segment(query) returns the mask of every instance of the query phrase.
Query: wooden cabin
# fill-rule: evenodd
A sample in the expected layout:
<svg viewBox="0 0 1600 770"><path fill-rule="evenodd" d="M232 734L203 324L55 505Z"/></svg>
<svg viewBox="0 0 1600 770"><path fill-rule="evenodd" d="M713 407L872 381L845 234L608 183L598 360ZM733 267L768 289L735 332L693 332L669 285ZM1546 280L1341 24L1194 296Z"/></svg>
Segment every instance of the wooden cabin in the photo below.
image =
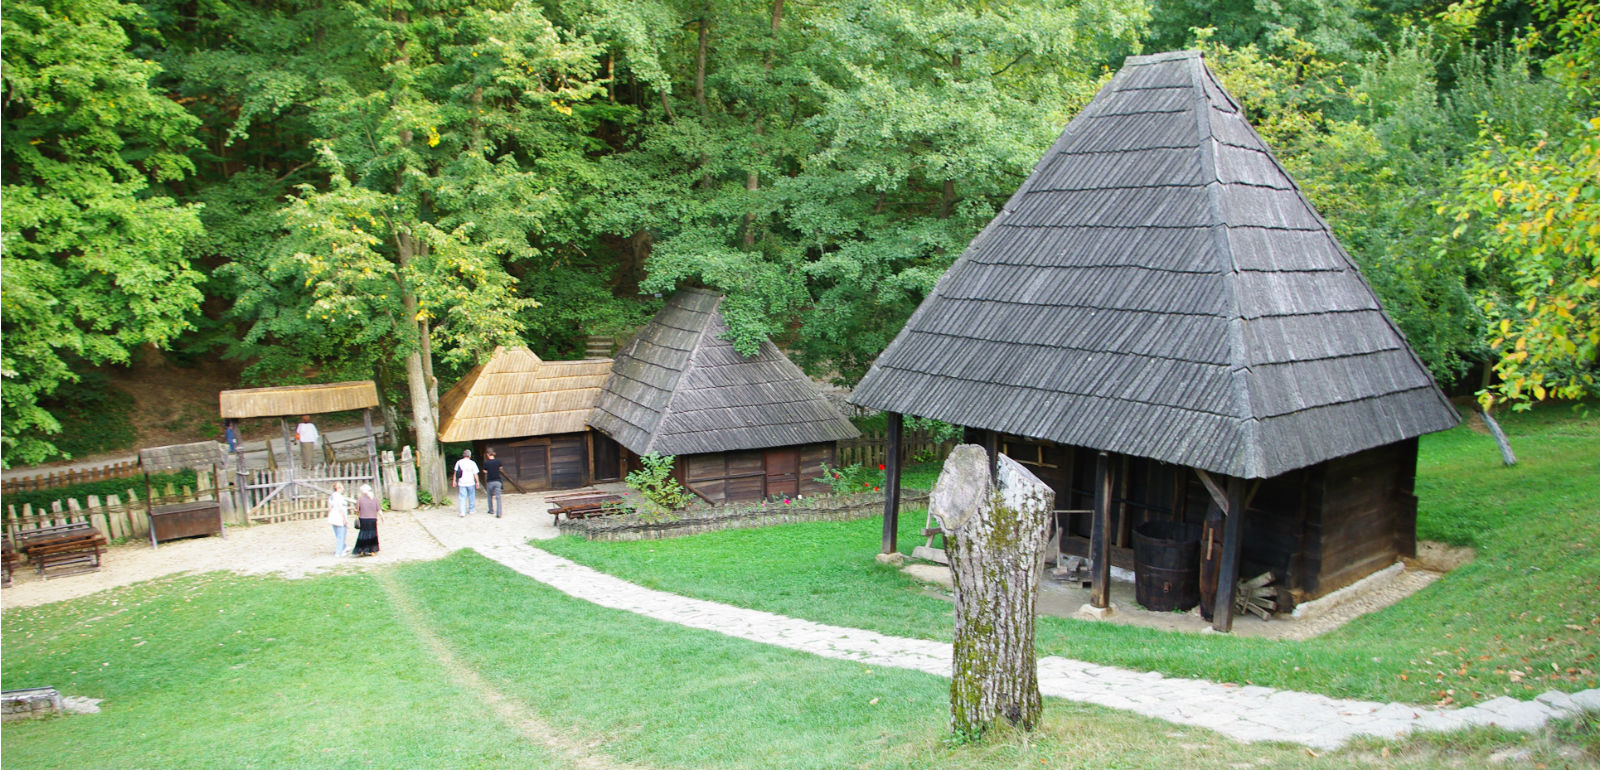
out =
<svg viewBox="0 0 1600 770"><path fill-rule="evenodd" d="M618 353L588 424L635 455L656 454L677 456L673 477L699 497L713 503L754 500L829 491L820 480L822 463L834 463L835 441L857 437L859 432L770 341L763 341L755 357L742 357L724 337L728 330L720 311L722 295L689 287L673 294L659 313Z"/></svg>
<svg viewBox="0 0 1600 770"><path fill-rule="evenodd" d="M1218 630L1231 629L1234 579L1271 568L1300 601L1321 596L1415 552L1416 503L1413 491L1418 436L1454 427L1460 419L1335 237L1195 51L1132 57L1065 130L1002 210L952 265L854 391L853 402L889 412L892 430L906 413L968 426L969 437L1020 460L1057 491L1058 514L1063 549L1091 555L1095 565L1094 605L1105 607L1108 564L1127 560L1131 528L1147 520L1203 523L1209 516L1221 539L1214 611ZM892 549L898 479L891 475L883 547Z"/></svg>
<svg viewBox="0 0 1600 770"><path fill-rule="evenodd" d="M471 442L480 465L487 449L494 449L501 464L508 492L579 488L598 481L613 481L623 477L621 447L604 435L588 429L586 422L610 370L611 360L544 361L525 347L497 347L488 361L470 371L440 399L441 422L440 439L445 442Z"/></svg>

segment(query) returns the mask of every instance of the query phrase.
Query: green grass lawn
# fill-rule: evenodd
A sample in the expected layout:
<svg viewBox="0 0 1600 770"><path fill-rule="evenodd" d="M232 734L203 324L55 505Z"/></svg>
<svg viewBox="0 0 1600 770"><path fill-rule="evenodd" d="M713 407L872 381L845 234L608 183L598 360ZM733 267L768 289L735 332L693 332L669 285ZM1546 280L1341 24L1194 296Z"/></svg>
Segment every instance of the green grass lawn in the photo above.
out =
<svg viewBox="0 0 1600 770"><path fill-rule="evenodd" d="M1288 642L1172 633L1101 623L1046 617L1038 622L1038 651L1143 670L1326 693L1331 696L1424 702L1470 703L1506 694L1527 698L1549 689L1576 690L1600 686L1600 439L1600 419L1556 407L1507 416L1503 421L1521 460L1515 468L1503 468L1492 438L1463 427L1423 438L1419 463L1419 537L1476 547L1479 558L1402 603L1308 642ZM911 579L871 560L880 542L881 518L858 521L731 531L678 539L624 543L593 543L570 537L538 544L545 549L649 587L830 623L867 628L891 634L943 640L951 638L950 603L923 594ZM925 514L912 510L901 516L899 540L906 552L919 540Z"/></svg>
<svg viewBox="0 0 1600 770"><path fill-rule="evenodd" d="M1318 756L1297 746L1237 744L1211 733L1081 704L1047 700L1042 725L1031 735L999 734L971 746L947 738L948 679L825 659L659 622L574 600L470 552L439 561L295 581L225 575L171 578L42 607L5 609L0 626L6 688L51 684L66 694L104 698L101 713L5 724L4 767L550 767L579 763L657 767L1372 767L1600 767L1600 724L1592 714L1528 735L1489 730L1360 744ZM1040 651L1144 668L1355 696L1431 702L1453 688L1456 700L1594 686L1597 564L1597 425L1559 411L1507 419L1523 465L1502 470L1490 440L1464 430L1425 440L1422 478L1424 536L1475 545L1481 557L1417 596L1313 642L1294 643L1173 634L1053 619L1040 622ZM949 638L950 605L924 595L897 571L876 565L877 520L744 530L645 543L547 542L551 549L647 585L802 617L933 639ZM910 515L901 542L912 544L922 517Z"/></svg>
<svg viewBox="0 0 1600 770"><path fill-rule="evenodd" d="M605 766L743 768L904 767L1481 767L1499 750L1525 751L1524 760L1552 767L1592 767L1600 752L1594 721L1574 720L1531 735L1485 730L1388 742L1367 741L1320 756L1297 746L1237 744L1201 728L1183 727L1091 706L1048 699L1040 728L1029 736L1001 732L976 745L947 738L948 679L827 659L668 624L574 600L469 551L439 561L395 567L374 575L329 576L297 581L211 575L166 580L37 609L5 611L5 686L51 683L68 694L105 698L101 713L6 724L3 730L6 768L145 767L549 767L587 761ZM483 704L486 690L517 704L570 752L556 756ZM475 672L485 690L468 688L423 637L434 637L456 663Z"/></svg>

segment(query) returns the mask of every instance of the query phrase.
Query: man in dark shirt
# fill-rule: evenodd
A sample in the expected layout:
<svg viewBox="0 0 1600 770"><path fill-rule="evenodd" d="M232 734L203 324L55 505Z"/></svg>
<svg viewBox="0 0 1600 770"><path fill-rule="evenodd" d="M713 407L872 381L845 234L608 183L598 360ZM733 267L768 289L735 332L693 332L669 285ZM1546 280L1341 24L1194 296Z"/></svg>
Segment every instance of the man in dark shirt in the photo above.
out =
<svg viewBox="0 0 1600 770"><path fill-rule="evenodd" d="M502 494L503 482L501 474L502 464L497 458L494 449L488 449L485 454L485 459L482 465L482 472L485 478L485 492L489 513L498 518L503 515L503 498Z"/></svg>

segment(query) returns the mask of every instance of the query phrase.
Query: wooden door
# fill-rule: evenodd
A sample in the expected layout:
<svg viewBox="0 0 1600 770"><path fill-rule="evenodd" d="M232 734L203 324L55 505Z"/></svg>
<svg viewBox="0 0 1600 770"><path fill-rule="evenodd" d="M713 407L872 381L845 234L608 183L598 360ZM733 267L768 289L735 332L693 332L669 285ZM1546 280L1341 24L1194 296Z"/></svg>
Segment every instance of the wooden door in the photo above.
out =
<svg viewBox="0 0 1600 770"><path fill-rule="evenodd" d="M501 444L490 443L502 465L502 473L523 490L529 491L546 489L550 487L548 446L548 442L540 439ZM511 491L514 487L508 486L506 491Z"/></svg>
<svg viewBox="0 0 1600 770"><path fill-rule="evenodd" d="M788 447L768 450L765 453L765 497L793 497L799 493L799 480L800 452L798 448Z"/></svg>
<svg viewBox="0 0 1600 770"><path fill-rule="evenodd" d="M551 438L549 445L549 482L552 489L568 489L583 486L587 481L587 466L586 443L582 435Z"/></svg>
<svg viewBox="0 0 1600 770"><path fill-rule="evenodd" d="M620 447L613 439L594 431L592 438L594 457L594 481L613 481L621 478L621 455Z"/></svg>

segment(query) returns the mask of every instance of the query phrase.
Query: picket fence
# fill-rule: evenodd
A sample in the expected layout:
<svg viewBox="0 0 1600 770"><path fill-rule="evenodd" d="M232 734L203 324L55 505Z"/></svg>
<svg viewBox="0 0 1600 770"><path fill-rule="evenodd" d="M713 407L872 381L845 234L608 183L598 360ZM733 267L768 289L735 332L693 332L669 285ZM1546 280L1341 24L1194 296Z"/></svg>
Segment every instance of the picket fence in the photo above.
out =
<svg viewBox="0 0 1600 770"><path fill-rule="evenodd" d="M860 438L837 441L836 461L839 468L857 464L874 468L887 462L888 430L865 431ZM956 445L956 441L941 441L930 435L915 431L907 431L902 434L901 449L903 462L919 462L942 461Z"/></svg>
<svg viewBox="0 0 1600 770"><path fill-rule="evenodd" d="M0 483L0 495L5 495L50 489L84 483L137 476L140 472L135 461L130 460L81 469L76 468L23 478L7 479Z"/></svg>
<svg viewBox="0 0 1600 770"><path fill-rule="evenodd" d="M197 486L174 487L171 483L154 492L153 500L142 499L140 492L131 487L121 494L112 494L102 498L97 495L88 495L82 502L72 497L54 501L47 508L35 509L31 504L7 505L4 514L4 536L15 544L18 533L52 526L87 523L109 540L147 536L149 531L148 506L218 499L217 492L210 474L197 474ZM244 523L237 515L230 519L225 507L225 519L230 523Z"/></svg>

